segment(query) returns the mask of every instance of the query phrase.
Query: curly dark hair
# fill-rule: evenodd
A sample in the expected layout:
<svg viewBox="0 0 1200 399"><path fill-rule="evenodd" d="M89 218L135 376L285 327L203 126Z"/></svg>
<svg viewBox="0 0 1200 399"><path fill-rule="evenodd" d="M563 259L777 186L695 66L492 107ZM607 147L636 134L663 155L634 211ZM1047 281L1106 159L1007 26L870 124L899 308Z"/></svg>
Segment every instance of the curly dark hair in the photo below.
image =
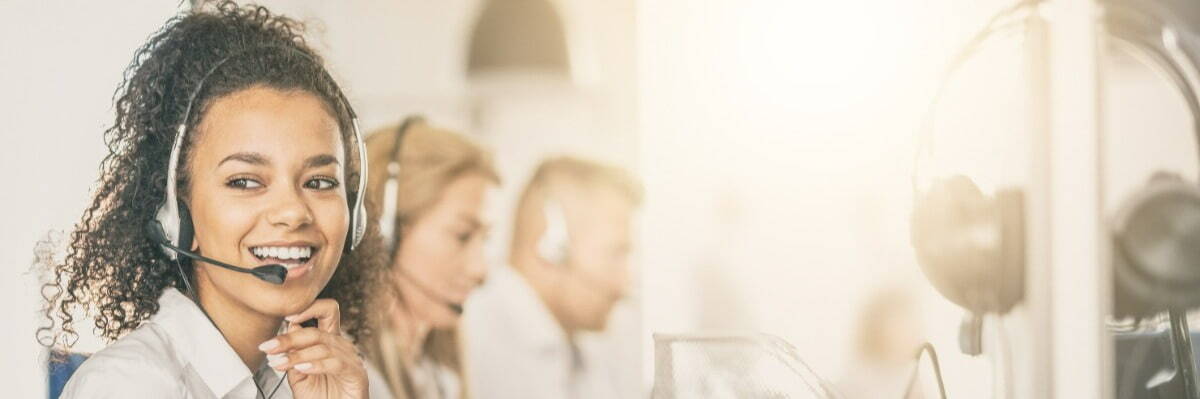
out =
<svg viewBox="0 0 1200 399"><path fill-rule="evenodd" d="M72 327L74 310L92 315L97 333L110 342L136 328L158 311L157 299L167 287L186 288L176 265L149 237L144 228L164 201L170 150L192 93L197 92L187 125L194 130L210 105L220 97L254 86L306 91L316 95L339 122L349 161L346 182L356 182L359 168L353 142L351 117L336 85L321 66L321 58L305 44L303 24L258 6L239 6L231 1L224 1L173 17L137 51L114 95L116 122L103 134L109 152L100 165L100 177L91 203L69 237L65 257L46 265L48 277L42 289L48 323L37 330L38 342L48 347L70 347L79 336ZM385 281L387 262L376 226L370 226L363 241L351 252L343 255L337 269L318 297L335 299L341 306L342 324L352 338L358 341L370 335L369 308L379 282ZM180 167L178 182L181 198L187 198L188 170ZM181 154L181 165L187 165L188 151L197 136L189 133ZM183 270L191 279L192 269L185 261ZM359 190L354 184L345 184L347 190Z"/></svg>

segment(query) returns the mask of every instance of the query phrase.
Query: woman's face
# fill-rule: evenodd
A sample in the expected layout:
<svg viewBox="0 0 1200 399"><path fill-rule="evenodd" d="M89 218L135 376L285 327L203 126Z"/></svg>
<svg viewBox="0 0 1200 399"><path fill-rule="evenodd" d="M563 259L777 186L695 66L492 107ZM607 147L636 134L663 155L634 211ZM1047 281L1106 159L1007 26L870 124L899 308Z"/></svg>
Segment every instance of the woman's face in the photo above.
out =
<svg viewBox="0 0 1200 399"><path fill-rule="evenodd" d="M402 231L400 247L393 265L393 277L400 287L402 298L415 318L430 324L434 328L455 327L461 315L451 309L447 302L461 306L471 292L484 280L487 270L483 255L483 248L489 225L484 216L484 209L491 184L490 180L480 174L467 174L452 181L444 190L440 199L430 208Z"/></svg>
<svg viewBox="0 0 1200 399"><path fill-rule="evenodd" d="M282 264L289 269L283 285L267 283L248 274L236 272L197 262L195 277L201 295L235 303L259 314L285 316L299 312L309 305L328 282L338 265L348 230L349 215L343 179L345 160L339 125L317 96L305 91L285 91L258 86L224 96L213 102L200 124L189 164L190 181L188 202L195 228L194 249L206 256L241 267L252 268L269 264Z"/></svg>

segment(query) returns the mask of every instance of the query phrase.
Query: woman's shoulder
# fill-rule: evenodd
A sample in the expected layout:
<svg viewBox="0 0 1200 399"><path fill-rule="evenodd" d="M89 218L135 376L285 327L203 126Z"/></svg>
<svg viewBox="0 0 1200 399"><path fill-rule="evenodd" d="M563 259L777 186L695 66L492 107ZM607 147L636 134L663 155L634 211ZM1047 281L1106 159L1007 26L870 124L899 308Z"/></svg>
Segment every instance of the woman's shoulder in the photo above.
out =
<svg viewBox="0 0 1200 399"><path fill-rule="evenodd" d="M183 392L179 382L182 367L176 356L166 335L152 323L146 323L88 358L71 377L64 388L62 398L170 397L173 392Z"/></svg>

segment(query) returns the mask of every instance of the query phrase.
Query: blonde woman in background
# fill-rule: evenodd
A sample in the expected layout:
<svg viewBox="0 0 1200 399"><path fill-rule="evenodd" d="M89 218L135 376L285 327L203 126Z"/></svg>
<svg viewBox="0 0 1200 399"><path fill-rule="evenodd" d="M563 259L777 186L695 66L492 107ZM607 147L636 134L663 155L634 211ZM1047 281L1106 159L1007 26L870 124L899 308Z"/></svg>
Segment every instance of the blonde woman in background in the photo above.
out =
<svg viewBox="0 0 1200 399"><path fill-rule="evenodd" d="M490 224L483 214L489 191L500 182L488 152L459 134L431 127L419 118L410 118L398 127L387 128L374 133L367 140L370 171L368 211L378 223L391 253L391 282L395 288L388 307L381 309L379 334L364 345L371 365L371 397L388 397L384 387L396 398L466 398L467 394L462 375L463 366L458 330L463 303L474 289L483 282L487 270L483 257L483 245Z"/></svg>

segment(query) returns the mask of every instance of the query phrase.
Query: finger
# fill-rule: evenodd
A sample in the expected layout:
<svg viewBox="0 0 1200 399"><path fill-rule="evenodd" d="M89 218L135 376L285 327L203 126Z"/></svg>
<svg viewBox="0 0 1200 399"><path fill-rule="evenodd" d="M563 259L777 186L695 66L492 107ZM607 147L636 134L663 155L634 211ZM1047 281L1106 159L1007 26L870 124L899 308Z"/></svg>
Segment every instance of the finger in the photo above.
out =
<svg viewBox="0 0 1200 399"><path fill-rule="evenodd" d="M269 366L278 370L285 370L297 364L315 361L335 356L335 352L329 345L322 344L315 345L285 353L269 356Z"/></svg>
<svg viewBox="0 0 1200 399"><path fill-rule="evenodd" d="M338 374L342 372L348 367L348 363L345 359L338 357L329 357L323 359L295 364L292 369L304 374Z"/></svg>
<svg viewBox="0 0 1200 399"><path fill-rule="evenodd" d="M289 323L298 324L311 319L316 319L318 323L317 328L327 332L337 332L340 327L340 308L338 302L332 299L325 298L316 300L306 309L300 313L289 316L285 318Z"/></svg>
<svg viewBox="0 0 1200 399"><path fill-rule="evenodd" d="M315 328L302 328L275 337L259 345L258 349L268 354L272 354L285 353L294 350L311 346L322 342L325 333Z"/></svg>

